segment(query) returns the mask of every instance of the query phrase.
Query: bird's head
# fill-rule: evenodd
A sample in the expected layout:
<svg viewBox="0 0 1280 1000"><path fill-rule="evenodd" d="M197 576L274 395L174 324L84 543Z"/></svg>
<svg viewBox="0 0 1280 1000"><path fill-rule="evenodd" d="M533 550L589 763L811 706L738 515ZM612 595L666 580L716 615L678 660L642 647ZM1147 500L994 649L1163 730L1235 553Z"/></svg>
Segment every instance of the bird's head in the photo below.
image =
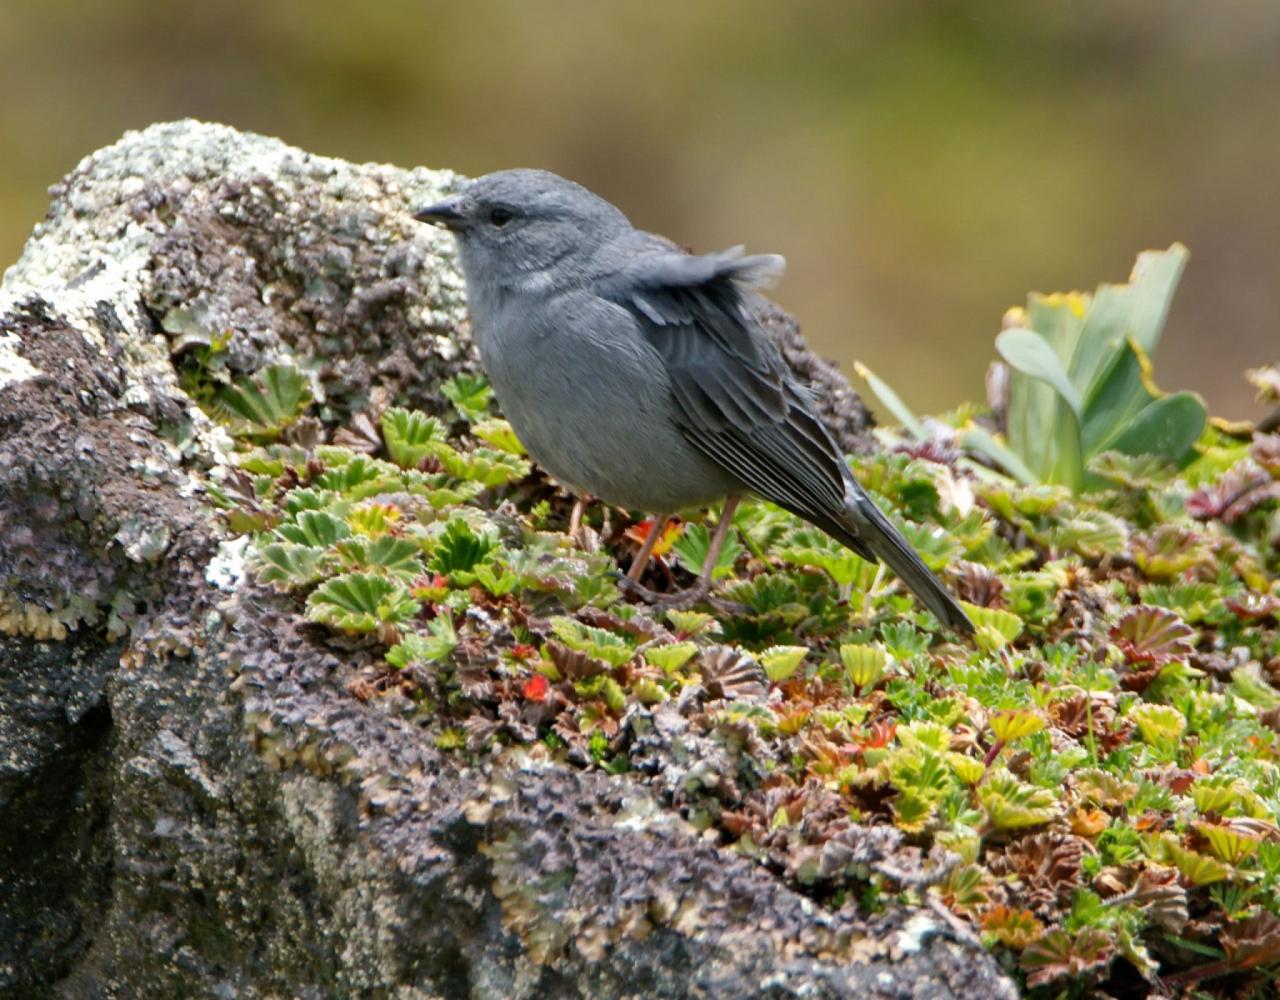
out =
<svg viewBox="0 0 1280 1000"><path fill-rule="evenodd" d="M582 271L585 261L602 245L631 227L621 210L577 184L547 171L528 169L515 169L488 174L472 182L459 194L415 212L417 220L449 229L459 241L461 267L470 287L479 284L516 286L565 278Z"/></svg>

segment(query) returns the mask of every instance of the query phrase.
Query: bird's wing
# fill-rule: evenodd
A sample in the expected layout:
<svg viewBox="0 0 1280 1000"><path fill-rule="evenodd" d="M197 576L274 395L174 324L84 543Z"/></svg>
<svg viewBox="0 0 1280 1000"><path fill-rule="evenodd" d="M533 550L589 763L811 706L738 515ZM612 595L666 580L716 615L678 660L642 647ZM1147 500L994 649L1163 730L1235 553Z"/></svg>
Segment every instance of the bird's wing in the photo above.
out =
<svg viewBox="0 0 1280 1000"><path fill-rule="evenodd" d="M811 410L809 394L797 382L775 346L751 315L749 289L779 275L784 261L779 256L745 256L740 248L701 256L688 256L663 245L633 255L597 284L597 293L629 310L664 362L679 411L681 428L691 443L743 482L749 489L827 530L869 559L876 559L863 541L852 535L845 516L847 471L837 445Z"/></svg>

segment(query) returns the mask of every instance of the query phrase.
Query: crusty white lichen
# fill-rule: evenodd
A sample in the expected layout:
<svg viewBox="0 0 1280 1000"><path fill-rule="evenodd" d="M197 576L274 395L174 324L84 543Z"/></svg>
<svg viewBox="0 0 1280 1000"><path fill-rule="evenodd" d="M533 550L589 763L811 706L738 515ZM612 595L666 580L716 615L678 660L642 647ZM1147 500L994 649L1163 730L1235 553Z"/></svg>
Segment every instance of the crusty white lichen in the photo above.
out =
<svg viewBox="0 0 1280 1000"><path fill-rule="evenodd" d="M423 307L418 318L425 336L435 337L430 331L457 325L466 309L461 280L451 265L447 236L411 222L409 209L436 200L462 180L454 172L349 162L311 154L275 139L215 124L184 120L126 133L119 141L87 156L66 179L45 220L36 226L18 261L0 278L0 316L20 302L40 299L105 352L110 341L118 352L112 360L123 368L126 382L121 400L125 406L144 406L159 396L182 399L170 353L176 344L159 332L144 305L144 292L154 249L167 230L156 221L152 199L158 190L179 211L187 199L207 200L216 185L266 178L280 191L319 195L337 216L357 205L368 222L370 238L383 226L382 237L430 242L429 266L413 277L436 308ZM0 387L38 373L0 332ZM193 405L188 414L199 439L209 437L209 419ZM443 337L436 343L442 358L456 355L459 346Z"/></svg>
<svg viewBox="0 0 1280 1000"><path fill-rule="evenodd" d="M0 329L0 391L9 385L36 377L41 372L19 353L20 341L16 337L7 335Z"/></svg>
<svg viewBox="0 0 1280 1000"><path fill-rule="evenodd" d="M897 946L902 954L914 954L923 950L927 941L931 937L946 933L946 929L926 913L914 913L897 933Z"/></svg>
<svg viewBox="0 0 1280 1000"><path fill-rule="evenodd" d="M211 585L226 592L235 592L247 575L246 553L250 538L247 534L222 541L216 553L205 568L205 579Z"/></svg>

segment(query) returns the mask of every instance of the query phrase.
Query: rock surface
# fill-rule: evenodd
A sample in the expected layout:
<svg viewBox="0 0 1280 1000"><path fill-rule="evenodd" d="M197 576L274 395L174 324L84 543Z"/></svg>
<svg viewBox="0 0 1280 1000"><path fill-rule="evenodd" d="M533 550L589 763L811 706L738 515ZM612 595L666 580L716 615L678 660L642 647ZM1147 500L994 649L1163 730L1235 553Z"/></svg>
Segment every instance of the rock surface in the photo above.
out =
<svg viewBox="0 0 1280 1000"><path fill-rule="evenodd" d="M435 749L408 720L347 690L369 650L339 656L320 644L289 602L244 580L203 494L225 472L228 440L183 389L189 359L216 356L221 379L283 358L309 373L326 421L337 422L393 399L431 410L441 380L474 366L449 242L411 222L405 209L455 188L452 173L345 164L222 127L186 122L151 127L89 157L55 189L49 214L0 288L0 996L445 997L1000 997L1014 994L991 958L926 911L828 912L759 866L718 850L637 783L509 752L477 767ZM803 352L793 323L780 313L771 320L796 364L821 386L843 440L854 443L868 426L860 402L833 368Z"/></svg>

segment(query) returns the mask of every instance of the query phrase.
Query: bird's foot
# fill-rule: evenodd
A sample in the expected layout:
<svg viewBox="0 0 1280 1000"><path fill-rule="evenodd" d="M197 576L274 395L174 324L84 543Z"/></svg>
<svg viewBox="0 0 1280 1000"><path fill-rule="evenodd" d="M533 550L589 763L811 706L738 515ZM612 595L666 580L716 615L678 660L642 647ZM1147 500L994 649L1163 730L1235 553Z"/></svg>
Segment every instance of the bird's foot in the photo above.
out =
<svg viewBox="0 0 1280 1000"><path fill-rule="evenodd" d="M601 532L590 527L584 520L584 514L591 499L585 494L579 494L572 509L566 533L572 546L584 552L593 553L599 551L601 544ZM605 511L603 533L607 534L609 529L608 507Z"/></svg>
<svg viewBox="0 0 1280 1000"><path fill-rule="evenodd" d="M627 577L622 577L619 581L619 588L628 596L648 604L657 610L686 610L700 603L706 603L723 614L741 614L747 610L744 605L711 596L711 582L700 579L688 588L671 593L661 593L650 589Z"/></svg>
<svg viewBox="0 0 1280 1000"><path fill-rule="evenodd" d="M651 589L625 576L619 580L619 588L628 596L659 609L671 609L682 610L692 606L708 596L710 589L709 583L701 581L684 590L668 593L662 593Z"/></svg>

